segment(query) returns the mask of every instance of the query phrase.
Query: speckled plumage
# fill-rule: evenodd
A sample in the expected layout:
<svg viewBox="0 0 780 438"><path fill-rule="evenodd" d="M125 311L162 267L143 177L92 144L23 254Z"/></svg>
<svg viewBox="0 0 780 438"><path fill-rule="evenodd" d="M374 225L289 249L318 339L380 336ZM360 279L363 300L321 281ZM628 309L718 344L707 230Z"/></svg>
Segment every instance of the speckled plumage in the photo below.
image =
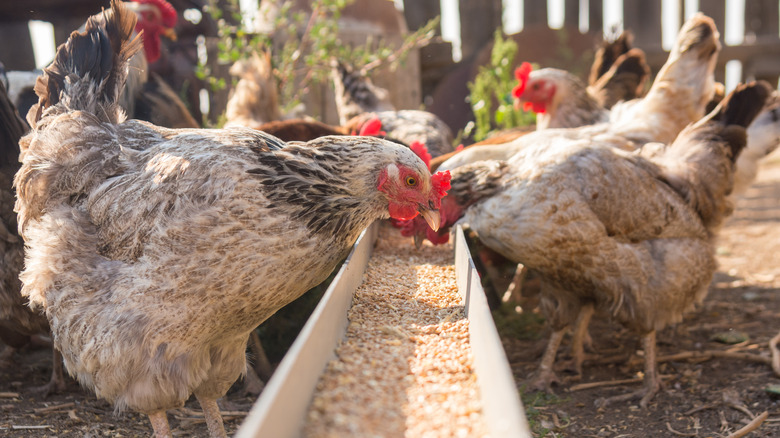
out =
<svg viewBox="0 0 780 438"><path fill-rule="evenodd" d="M118 91L105 88L105 84L122 84L126 57L134 50L124 29L129 18L120 3L113 1L112 9L88 24L86 37L71 37L47 72L64 71L65 82L53 74L42 80L40 90L62 90L61 98L43 97L33 131L22 140L24 162L15 180L18 196L19 227L28 247L22 293L47 313L57 347L62 351L68 371L119 409L129 408L149 414L159 434L161 411L182 405L191 394L215 409L214 403L246 369L245 349L249 332L274 312L326 278L349 250L361 231L373 221L389 217L394 204L435 216L441 194L434 195L434 185L424 163L409 149L384 140L367 137L325 137L306 143L286 143L265 133L247 128L216 130L172 130L137 121L125 121L115 102ZM91 70L78 67L81 53L90 55L99 52ZM220 426L208 427L213 436L224 434ZM109 42L96 51L92 43ZM90 89L90 98L79 94ZM79 78L74 72L89 73Z"/></svg>
<svg viewBox="0 0 780 438"><path fill-rule="evenodd" d="M728 197L733 185L734 160L746 143L745 128L759 111L768 92L768 87L758 85L739 91L720 112L686 128L671 146L651 158L583 140L569 139L527 148L507 162L477 162L453 170L452 188L442 207L445 217L460 216L490 248L538 273L542 281L542 308L555 331L559 332L573 323L583 306L592 305L599 312L615 319L628 328L644 335L681 320L683 313L704 298L716 267L714 237L722 220L732 212L732 205Z"/></svg>

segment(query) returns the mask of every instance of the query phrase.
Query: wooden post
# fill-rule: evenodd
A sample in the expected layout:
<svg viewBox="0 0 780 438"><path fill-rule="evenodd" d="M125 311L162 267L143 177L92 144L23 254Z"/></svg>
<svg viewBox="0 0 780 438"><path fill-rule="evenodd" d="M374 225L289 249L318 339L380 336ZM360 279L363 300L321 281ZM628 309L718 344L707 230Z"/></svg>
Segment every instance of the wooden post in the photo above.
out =
<svg viewBox="0 0 780 438"><path fill-rule="evenodd" d="M444 75L453 64L451 43L444 41L434 41L419 50L422 101L425 102L432 93ZM441 15L440 0L404 0L404 14L408 29L412 32L420 28L430 20ZM440 22L435 34L441 35L441 24Z"/></svg>
<svg viewBox="0 0 780 438"><path fill-rule="evenodd" d="M565 0L564 5L564 22L563 24L565 28L574 29L579 29L580 4L580 0Z"/></svg>
<svg viewBox="0 0 780 438"><path fill-rule="evenodd" d="M430 20L441 15L440 0L404 0L404 16L409 30L413 32L421 27ZM441 35L441 22L436 30L437 35Z"/></svg>
<svg viewBox="0 0 780 438"><path fill-rule="evenodd" d="M4 41L0 46L0 59L4 64L6 70L32 70L36 68L33 48L27 22L5 22L0 27L0 41Z"/></svg>
<svg viewBox="0 0 780 438"><path fill-rule="evenodd" d="M699 10L707 16L713 19L717 27L722 35L725 28L725 0L699 0Z"/></svg>
<svg viewBox="0 0 780 438"><path fill-rule="evenodd" d="M720 38L721 44L724 44L725 14L725 0L699 0L699 10L707 16L713 19L717 28L721 34ZM724 59L723 55L719 55L719 60L714 73L715 75L715 80L722 83L725 81L725 64L729 59Z"/></svg>
<svg viewBox="0 0 780 438"><path fill-rule="evenodd" d="M599 32L604 33L603 12L603 0L588 0L588 28L589 32Z"/></svg>
<svg viewBox="0 0 780 438"><path fill-rule="evenodd" d="M459 8L461 20L461 44L462 58L467 59L478 52L484 45L492 41L495 29L501 27L501 22L502 4L501 0L461 0L459 3Z"/></svg>
<svg viewBox="0 0 780 438"><path fill-rule="evenodd" d="M778 1L766 0L751 0L745 2L745 32L746 36L753 32L758 37L771 36L778 37L778 14L779 8Z"/></svg>
<svg viewBox="0 0 780 438"><path fill-rule="evenodd" d="M780 8L777 0L751 0L745 2L745 43L752 43L758 42L780 44L780 38L778 38L778 17L780 13ZM742 81L751 80L764 80L776 87L778 83L778 68L779 64L775 58L767 57L752 57L743 62Z"/></svg>
<svg viewBox="0 0 780 438"><path fill-rule="evenodd" d="M541 0L526 0L523 2L524 18L524 27L529 27L536 24L547 26L548 24L548 16L547 1Z"/></svg>
<svg viewBox="0 0 780 438"><path fill-rule="evenodd" d="M632 31L635 37L634 42L634 46L646 49L653 49L661 47L662 39L661 0L647 0L645 1L638 1L624 2L624 29Z"/></svg>

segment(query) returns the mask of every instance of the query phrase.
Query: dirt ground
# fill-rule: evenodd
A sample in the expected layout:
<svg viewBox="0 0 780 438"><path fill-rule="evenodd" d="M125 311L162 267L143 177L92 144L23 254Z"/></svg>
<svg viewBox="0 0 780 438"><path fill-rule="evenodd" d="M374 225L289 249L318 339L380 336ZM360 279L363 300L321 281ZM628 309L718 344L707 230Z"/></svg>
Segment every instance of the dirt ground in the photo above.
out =
<svg viewBox="0 0 780 438"><path fill-rule="evenodd" d="M618 326L595 319L590 326L593 345L592 359L585 361L582 381L564 382L555 388L557 394L527 393L523 397L529 419L537 436L575 437L724 437L742 427L755 416L768 411L768 418L750 437L780 437L780 397L767 391L769 385L780 385L780 380L767 364L729 358L665 361L659 366L666 385L645 410L632 403L600 410L594 407L595 399L633 390L637 383L577 390L576 384L635 378L642 369L641 360L635 354L639 339ZM780 153L776 153L764 163L756 183L739 201L735 212L722 231L718 249L720 268L713 281L710 293L701 308L687 316L682 324L658 333L658 356L706 350L730 350L769 357L768 340L780 331ZM33 387L47 382L51 371L50 352L45 348L23 350L16 354L11 367L0 367L0 436L21 437L126 437L149 436L151 428L145 416L132 413L114 414L112 407L69 379L67 392L43 398L32 391ZM507 354L521 388L537 366L547 335L538 319L523 330L503 330ZM168 412L174 436L207 436L197 403L191 400L184 409ZM242 396L239 384L227 395L224 406L227 434L234 434L254 400L253 396ZM713 339L723 333L746 336L746 340L736 344L726 344Z"/></svg>
<svg viewBox="0 0 780 438"><path fill-rule="evenodd" d="M640 387L637 383L578 390L577 384L627 379L639 376L643 368L641 359L634 354L640 345L638 338L616 324L593 320L590 331L593 349L584 365L582 381L566 381L554 388L554 397L543 393L526 393L523 397L529 419L537 436L560 437L725 437L746 425L750 420L766 411L769 418L749 437L780 437L780 396L766 391L770 385L780 386L780 380L767 364L731 358L664 361L658 370L665 379L665 387L643 411L636 401L599 410L594 405L595 399L629 392ZM776 152L764 163L757 180L748 192L739 199L735 212L722 229L718 246L719 269L714 277L709 294L701 308L687 315L682 323L658 333L658 356L668 356L682 353L710 350L742 352L770 358L768 341L780 332L780 152ZM512 330L502 331L508 356L519 386L523 387L538 365L549 331L525 331L539 336L512 336ZM717 341L725 335L737 335L735 340L725 339L736 344ZM559 358L567 351L564 344L559 352Z"/></svg>

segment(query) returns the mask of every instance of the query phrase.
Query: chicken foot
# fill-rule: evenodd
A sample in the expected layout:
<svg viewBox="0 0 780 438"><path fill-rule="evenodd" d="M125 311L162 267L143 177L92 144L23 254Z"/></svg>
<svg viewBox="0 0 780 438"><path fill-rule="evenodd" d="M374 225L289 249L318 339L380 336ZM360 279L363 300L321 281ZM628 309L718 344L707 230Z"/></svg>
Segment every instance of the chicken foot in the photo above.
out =
<svg viewBox="0 0 780 438"><path fill-rule="evenodd" d="M594 313L595 309L592 304L586 304L581 308L574 326L570 348L571 362L567 365L567 369L572 369L579 378L582 374L582 365L585 359L585 351L584 353L585 344L590 344L591 342L588 332L589 323Z"/></svg>
<svg viewBox="0 0 780 438"><path fill-rule="evenodd" d="M602 408L614 403L638 399L640 399L640 405L643 409L647 408L648 403L661 388L661 381L658 377L656 355L656 332L654 330L643 336L643 344L645 364L645 368L644 383L642 388L636 391L626 394L605 398L601 398L596 401L596 406Z"/></svg>
<svg viewBox="0 0 780 438"><path fill-rule="evenodd" d="M148 415L154 431L154 438L172 438L172 436L169 425L166 412L165 410L161 410L148 414Z"/></svg>
<svg viewBox="0 0 780 438"><path fill-rule="evenodd" d="M41 386L32 388L32 391L40 394L45 398L51 394L57 394L65 391L66 385L63 368L63 361L61 353L53 346L51 346L52 352L52 373L49 382Z"/></svg>
<svg viewBox="0 0 780 438"><path fill-rule="evenodd" d="M544 353L536 376L530 384L531 388L539 390L551 391L551 384L559 381L553 369L554 364L558 348L566 331L566 327L553 332L549 339L548 344Z"/></svg>
<svg viewBox="0 0 780 438"><path fill-rule="evenodd" d="M222 417L216 399L203 397L196 395L196 397L200 405L204 415L209 433L211 438L227 438L227 435L225 431Z"/></svg>

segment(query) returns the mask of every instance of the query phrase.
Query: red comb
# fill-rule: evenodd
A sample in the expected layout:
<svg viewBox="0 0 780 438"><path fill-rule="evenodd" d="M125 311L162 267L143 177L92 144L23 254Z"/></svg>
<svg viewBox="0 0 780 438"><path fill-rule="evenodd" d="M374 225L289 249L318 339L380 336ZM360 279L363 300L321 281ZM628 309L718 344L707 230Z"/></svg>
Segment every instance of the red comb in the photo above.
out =
<svg viewBox="0 0 780 438"><path fill-rule="evenodd" d="M368 121L361 126L360 130L358 135L363 136L385 136L387 132L381 131L381 122L378 117L373 117Z"/></svg>
<svg viewBox="0 0 780 438"><path fill-rule="evenodd" d="M455 149L455 151L462 151L460 150L464 149L464 145L462 143L458 145Z"/></svg>
<svg viewBox="0 0 780 438"><path fill-rule="evenodd" d="M424 143L415 140L411 143L410 148L415 154L423 160L429 170L430 168L430 162L432 158L427 148Z"/></svg>
<svg viewBox="0 0 780 438"><path fill-rule="evenodd" d="M451 186L450 179L451 181L451 175L449 170L435 173L431 178L432 184L434 189L440 198L444 197Z"/></svg>
<svg viewBox="0 0 780 438"><path fill-rule="evenodd" d="M168 28L172 28L176 25L177 19L177 13L174 7L169 3L165 0L131 0L134 2L144 4L151 4L157 6L160 11L162 15L163 24Z"/></svg>
<svg viewBox="0 0 780 438"><path fill-rule="evenodd" d="M514 87L512 91L512 95L517 98L521 97L527 85L529 76L532 70L531 64L527 62L523 62L520 67L515 70L515 76L518 81L518 85Z"/></svg>

